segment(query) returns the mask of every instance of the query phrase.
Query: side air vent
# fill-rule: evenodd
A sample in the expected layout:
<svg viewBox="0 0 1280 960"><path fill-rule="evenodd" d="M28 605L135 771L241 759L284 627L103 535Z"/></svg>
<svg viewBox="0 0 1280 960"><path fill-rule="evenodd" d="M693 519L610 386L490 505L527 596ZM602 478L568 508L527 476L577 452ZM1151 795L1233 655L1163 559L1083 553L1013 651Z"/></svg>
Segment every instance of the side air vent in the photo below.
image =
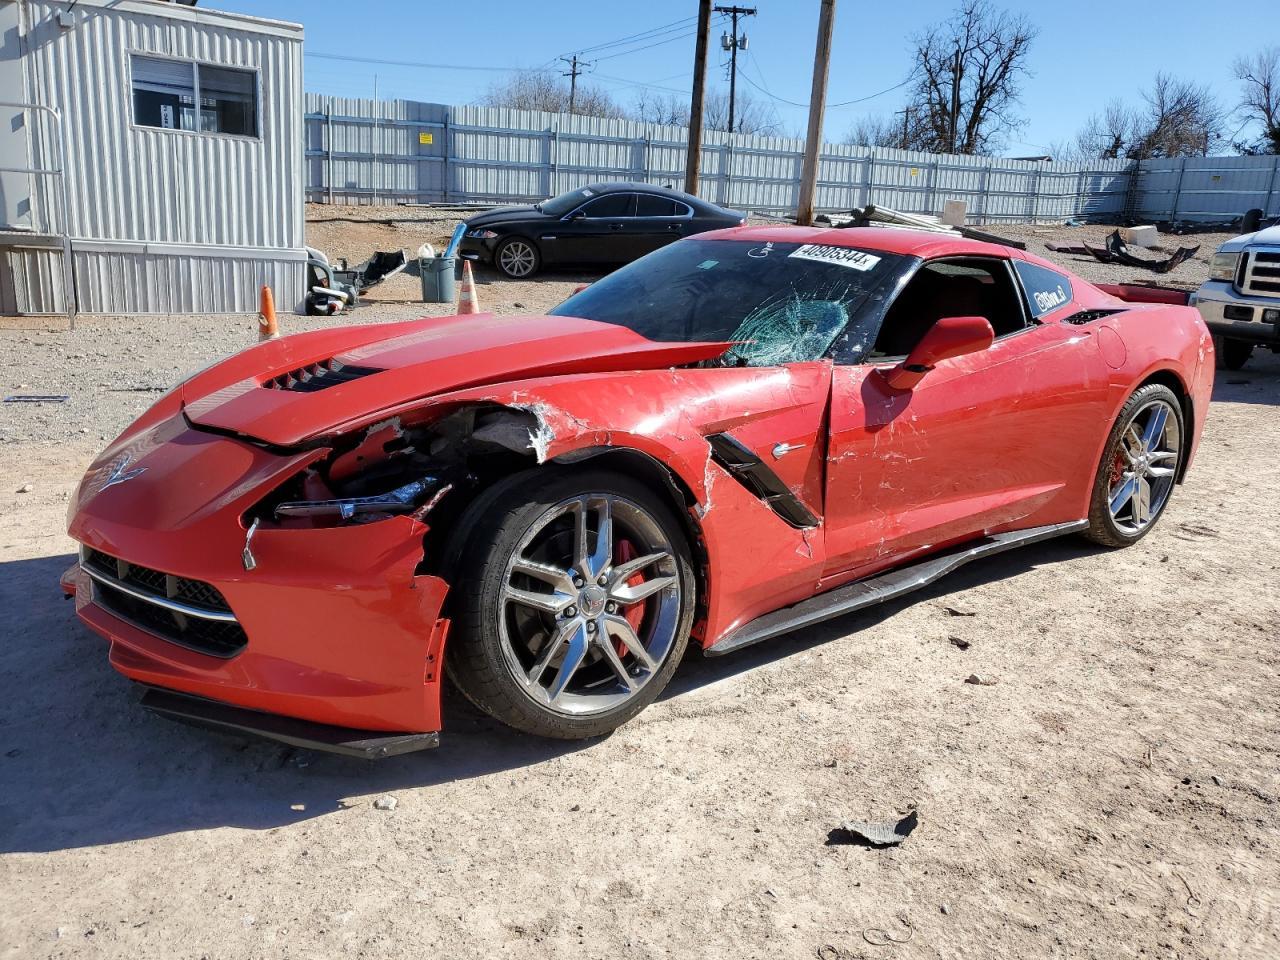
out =
<svg viewBox="0 0 1280 960"><path fill-rule="evenodd" d="M278 375L262 383L263 388L299 392L313 392L355 380L382 371L377 368L365 367L343 363L336 359L331 358Z"/></svg>
<svg viewBox="0 0 1280 960"><path fill-rule="evenodd" d="M1091 309L1078 312L1063 319L1061 322L1076 325L1083 325L1123 311L1118 309Z"/></svg>
<svg viewBox="0 0 1280 960"><path fill-rule="evenodd" d="M715 462L727 470L731 476L761 500L784 521L796 528L815 527L819 521L806 506L758 456L734 437L721 433L706 436Z"/></svg>

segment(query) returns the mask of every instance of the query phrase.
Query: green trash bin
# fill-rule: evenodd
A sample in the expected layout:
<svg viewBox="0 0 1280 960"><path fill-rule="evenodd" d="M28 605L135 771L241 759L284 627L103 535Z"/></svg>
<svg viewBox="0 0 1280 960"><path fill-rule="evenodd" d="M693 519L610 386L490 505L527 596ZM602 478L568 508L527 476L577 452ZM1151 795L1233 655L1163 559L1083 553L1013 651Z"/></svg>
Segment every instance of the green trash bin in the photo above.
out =
<svg viewBox="0 0 1280 960"><path fill-rule="evenodd" d="M426 303L454 303L456 296L455 273L456 257L441 255L429 258L419 259L419 270L421 282L422 301Z"/></svg>

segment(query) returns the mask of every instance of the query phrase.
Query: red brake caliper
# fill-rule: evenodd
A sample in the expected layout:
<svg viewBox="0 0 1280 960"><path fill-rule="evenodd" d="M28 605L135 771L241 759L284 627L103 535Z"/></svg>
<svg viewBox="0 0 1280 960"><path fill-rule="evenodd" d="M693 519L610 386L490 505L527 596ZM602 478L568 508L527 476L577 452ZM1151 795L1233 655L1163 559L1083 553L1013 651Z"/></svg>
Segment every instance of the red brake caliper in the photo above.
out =
<svg viewBox="0 0 1280 960"><path fill-rule="evenodd" d="M645 603L637 603L623 608L623 615L634 631L639 632L645 611ZM615 549L614 564L620 564L624 563L639 555L630 540L620 539L617 543ZM637 572L626 581L627 586L637 586L645 581L645 577L641 572ZM627 649L619 642L615 641L616 649L620 656L625 655Z"/></svg>

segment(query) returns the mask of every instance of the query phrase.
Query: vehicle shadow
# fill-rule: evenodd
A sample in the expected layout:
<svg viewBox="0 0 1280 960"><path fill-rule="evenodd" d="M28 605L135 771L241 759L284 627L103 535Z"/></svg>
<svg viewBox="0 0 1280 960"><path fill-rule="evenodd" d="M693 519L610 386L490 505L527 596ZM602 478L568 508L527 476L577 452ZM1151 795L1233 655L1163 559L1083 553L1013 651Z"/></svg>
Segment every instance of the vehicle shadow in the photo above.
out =
<svg viewBox="0 0 1280 960"><path fill-rule="evenodd" d="M1236 371L1217 369L1211 401L1271 405L1280 405L1280 355L1262 347L1255 347L1254 353L1243 369Z"/></svg>
<svg viewBox="0 0 1280 960"><path fill-rule="evenodd" d="M105 644L78 622L71 602L62 601L56 579L74 559L69 555L0 563L0 626L7 641L0 653L0 853L54 851L219 827L269 830L366 804L378 795L535 767L594 745L596 741L551 741L519 734L483 715L452 690L445 697L445 731L438 749L370 763L172 723L136 706L137 690L108 667ZM980 561L913 595L718 659L690 654L662 699L677 697L885 620L904 607L1090 552L1082 541L1059 540Z"/></svg>

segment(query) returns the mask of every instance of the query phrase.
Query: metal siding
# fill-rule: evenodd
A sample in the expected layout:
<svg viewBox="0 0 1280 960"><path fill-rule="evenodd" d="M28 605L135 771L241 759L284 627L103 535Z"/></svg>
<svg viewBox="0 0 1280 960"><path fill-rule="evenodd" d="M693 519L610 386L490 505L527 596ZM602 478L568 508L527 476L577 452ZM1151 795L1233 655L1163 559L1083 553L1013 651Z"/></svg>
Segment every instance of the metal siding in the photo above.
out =
<svg viewBox="0 0 1280 960"><path fill-rule="evenodd" d="M29 99L61 110L67 139L67 181L70 193L69 231L74 240L141 241L158 244L209 244L245 248L242 257L193 257L156 252L76 253L76 286L81 310L96 312L159 312L191 309L256 310L257 293L244 286L255 275L297 284L277 291L281 306L299 301L305 280L301 266L305 238L302 92L302 34L298 28L209 11L105 0L83 0L75 6L76 26L64 31L52 17L67 6L45 0L26 0L24 50ZM132 126L131 52L255 70L258 76L259 138L179 132ZM46 218L61 230L59 186L53 177L38 187L35 200ZM33 155L38 165L57 165L55 133L47 123L33 130ZM254 256L258 247L265 258L282 249L297 252L289 267ZM228 283L226 291L212 290L214 283ZM214 268L221 260L237 266Z"/></svg>

